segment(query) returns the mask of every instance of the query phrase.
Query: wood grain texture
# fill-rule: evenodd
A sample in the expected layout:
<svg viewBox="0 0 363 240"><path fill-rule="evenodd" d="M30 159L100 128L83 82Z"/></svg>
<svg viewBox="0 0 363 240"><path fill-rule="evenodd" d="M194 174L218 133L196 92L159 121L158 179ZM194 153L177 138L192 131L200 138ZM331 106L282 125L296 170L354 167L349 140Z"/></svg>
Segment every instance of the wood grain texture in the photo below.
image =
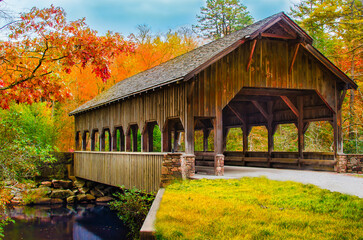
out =
<svg viewBox="0 0 363 240"><path fill-rule="evenodd" d="M150 153L146 154L142 153L130 153L108 152L95 152L83 151L83 152L74 152L74 162L75 176L105 184L115 186L119 186L123 185L129 189L133 187L151 192L156 192L159 188L161 173L162 162L165 154L157 153Z"/></svg>

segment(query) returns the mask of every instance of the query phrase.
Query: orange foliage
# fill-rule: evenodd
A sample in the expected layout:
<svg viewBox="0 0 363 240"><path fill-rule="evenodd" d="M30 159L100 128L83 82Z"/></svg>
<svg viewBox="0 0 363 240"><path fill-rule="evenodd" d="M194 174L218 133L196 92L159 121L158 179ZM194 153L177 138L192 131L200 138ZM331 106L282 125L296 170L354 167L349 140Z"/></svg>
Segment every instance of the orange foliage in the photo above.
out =
<svg viewBox="0 0 363 240"><path fill-rule="evenodd" d="M103 91L109 88L118 82L133 75L158 65L175 57L191 50L198 46L198 42L186 33L170 32L163 36L151 36L149 33L146 38L142 40L139 36L131 35L129 41L135 43L135 52L119 54L110 66L110 78L105 82L101 79L97 77L90 66L86 66L85 68L73 67L70 74L62 74L62 78L66 79L67 86L71 91L73 98L62 103L57 107L59 114L57 124L62 133L59 138L57 146L61 151L67 151L74 148L74 119L68 116L68 113L84 103L90 100Z"/></svg>

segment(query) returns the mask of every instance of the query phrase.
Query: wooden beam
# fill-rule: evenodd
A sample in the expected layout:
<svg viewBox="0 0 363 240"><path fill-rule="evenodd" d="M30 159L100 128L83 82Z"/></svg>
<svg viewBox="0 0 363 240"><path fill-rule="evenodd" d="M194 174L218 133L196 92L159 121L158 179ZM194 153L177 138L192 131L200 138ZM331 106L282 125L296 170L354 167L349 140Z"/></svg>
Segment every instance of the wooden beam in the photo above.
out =
<svg viewBox="0 0 363 240"><path fill-rule="evenodd" d="M264 37L274 38L285 39L295 39L294 37L290 36L276 34L270 33L261 33L261 36Z"/></svg>
<svg viewBox="0 0 363 240"><path fill-rule="evenodd" d="M246 125L246 121L244 120L242 115L239 114L237 110L235 110L232 106L228 104L227 106L229 107L229 108L236 116L242 123L244 125Z"/></svg>
<svg viewBox="0 0 363 240"><path fill-rule="evenodd" d="M345 96L346 96L347 88L344 88L344 89L341 95L340 96L339 100L338 101L338 110L341 109Z"/></svg>
<svg viewBox="0 0 363 240"><path fill-rule="evenodd" d="M197 74L202 71L206 68L219 60L243 44L247 41L245 38L238 40L230 46L210 59L199 66L195 69L190 72L184 77L184 81L187 81L194 77Z"/></svg>
<svg viewBox="0 0 363 240"><path fill-rule="evenodd" d="M299 111L287 96L280 96L281 98L291 110L296 116L298 119L299 117Z"/></svg>
<svg viewBox="0 0 363 240"><path fill-rule="evenodd" d="M292 72L293 66L296 59L297 54L300 46L301 44L302 43L298 43L295 47L294 53L290 64L289 70L289 74L293 73Z"/></svg>
<svg viewBox="0 0 363 240"><path fill-rule="evenodd" d="M265 109L261 106L259 102L255 101L251 101L255 106L261 113L265 118L267 120L269 119L269 115Z"/></svg>
<svg viewBox="0 0 363 240"><path fill-rule="evenodd" d="M281 89L277 89L259 88L244 88L237 94L244 95L249 95L268 96L276 96L278 97L284 95L286 96L289 95L297 96L302 95L311 95L315 93L314 90L297 90Z"/></svg>
<svg viewBox="0 0 363 240"><path fill-rule="evenodd" d="M257 41L257 39L254 39L253 42L252 47L249 58L247 66L247 71L248 71L251 64L253 55Z"/></svg>

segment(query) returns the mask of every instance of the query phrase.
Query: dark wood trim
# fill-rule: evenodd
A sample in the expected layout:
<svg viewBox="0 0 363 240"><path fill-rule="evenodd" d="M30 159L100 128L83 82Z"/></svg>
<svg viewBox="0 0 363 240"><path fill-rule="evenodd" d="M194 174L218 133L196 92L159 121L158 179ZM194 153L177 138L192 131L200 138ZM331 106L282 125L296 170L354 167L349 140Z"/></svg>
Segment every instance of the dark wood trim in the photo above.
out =
<svg viewBox="0 0 363 240"><path fill-rule="evenodd" d="M213 57L195 69L187 74L184 78L184 81L188 81L189 80L206 68L217 61L225 56L237 48L241 45L246 42L246 39L244 38L237 41L229 47L218 53Z"/></svg>
<svg viewBox="0 0 363 240"><path fill-rule="evenodd" d="M261 33L261 35L262 37L275 38L288 40L295 39L295 37L289 36L281 35L270 33Z"/></svg>
<svg viewBox="0 0 363 240"><path fill-rule="evenodd" d="M294 52L292 58L289 69L289 74L293 73L292 72L293 66L295 62L298 51L301 44L302 43L297 43L299 44L296 44Z"/></svg>
<svg viewBox="0 0 363 240"><path fill-rule="evenodd" d="M228 106L230 110L234 113L237 118L241 121L243 125L246 125L246 122L242 115L240 115L238 111L233 108L230 104L226 105Z"/></svg>
<svg viewBox="0 0 363 240"><path fill-rule="evenodd" d="M261 105L258 101L251 101L258 110L259 110L266 120L270 119L269 118L269 114L267 112Z"/></svg>
<svg viewBox="0 0 363 240"><path fill-rule="evenodd" d="M254 39L253 41L252 48L250 53L248 62L247 66L246 70L247 69L248 72L250 66L252 62L252 59L254 52L257 41L257 39Z"/></svg>
<svg viewBox="0 0 363 240"><path fill-rule="evenodd" d="M296 107L287 96L280 96L281 98L291 110L296 116L298 119L299 117L299 111Z"/></svg>

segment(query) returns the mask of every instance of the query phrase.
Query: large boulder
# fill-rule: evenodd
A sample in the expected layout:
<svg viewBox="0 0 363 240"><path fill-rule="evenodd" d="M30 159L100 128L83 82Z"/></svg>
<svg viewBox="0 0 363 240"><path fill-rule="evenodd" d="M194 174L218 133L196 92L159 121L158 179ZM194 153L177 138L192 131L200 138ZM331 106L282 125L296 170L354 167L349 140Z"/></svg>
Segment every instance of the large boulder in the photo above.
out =
<svg viewBox="0 0 363 240"><path fill-rule="evenodd" d="M58 190L53 190L51 194L50 195L51 198L56 198L65 199L69 197L74 195L74 193L70 190L69 189L65 190L57 189Z"/></svg>
<svg viewBox="0 0 363 240"><path fill-rule="evenodd" d="M43 181L42 183L41 181L41 186L50 187L52 186L52 182L50 181Z"/></svg>
<svg viewBox="0 0 363 240"><path fill-rule="evenodd" d="M81 179L77 179L74 183L74 184L77 188L81 188L85 186L86 182L85 181Z"/></svg>
<svg viewBox="0 0 363 240"><path fill-rule="evenodd" d="M90 190L90 193L97 198L98 197L103 197L104 195L104 194L100 189L99 191L96 187L95 189Z"/></svg>
<svg viewBox="0 0 363 240"><path fill-rule="evenodd" d="M34 202L34 204L39 205L48 205L52 203L52 199L50 198L38 198L40 199L36 199Z"/></svg>
<svg viewBox="0 0 363 240"><path fill-rule="evenodd" d="M93 195L89 194L79 194L81 195L77 195L77 201L80 202L87 202L95 200L95 197Z"/></svg>
<svg viewBox="0 0 363 240"><path fill-rule="evenodd" d="M80 193L84 194L88 193L90 189L87 187L82 187L78 189Z"/></svg>
<svg viewBox="0 0 363 240"><path fill-rule="evenodd" d="M54 188L58 189L62 188L63 189L72 189L73 185L72 181L66 180L52 180L52 185L53 183Z"/></svg>
<svg viewBox="0 0 363 240"><path fill-rule="evenodd" d="M100 203L109 202L115 199L112 199L114 198L107 196L103 196L105 197L100 197L96 199L96 202Z"/></svg>
<svg viewBox="0 0 363 240"><path fill-rule="evenodd" d="M74 204L76 202L77 198L77 196L71 196L66 199L66 200L68 204Z"/></svg>

